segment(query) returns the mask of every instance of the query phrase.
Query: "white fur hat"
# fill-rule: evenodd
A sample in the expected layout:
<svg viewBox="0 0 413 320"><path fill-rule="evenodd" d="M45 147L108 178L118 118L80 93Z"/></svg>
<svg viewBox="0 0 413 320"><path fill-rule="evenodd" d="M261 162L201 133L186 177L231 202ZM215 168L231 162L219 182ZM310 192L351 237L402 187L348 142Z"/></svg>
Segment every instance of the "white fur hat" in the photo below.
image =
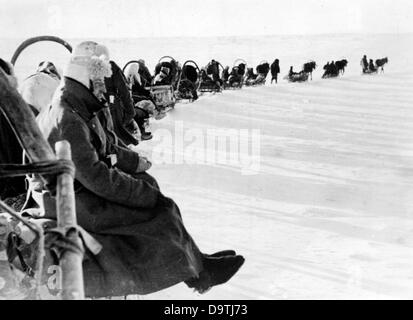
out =
<svg viewBox="0 0 413 320"><path fill-rule="evenodd" d="M106 77L110 77L112 75L111 66L109 62L109 51L105 46L92 41L85 41L76 46L73 51L69 62L64 71L64 76L72 78L82 83L86 86L89 87L90 80L102 80Z"/></svg>

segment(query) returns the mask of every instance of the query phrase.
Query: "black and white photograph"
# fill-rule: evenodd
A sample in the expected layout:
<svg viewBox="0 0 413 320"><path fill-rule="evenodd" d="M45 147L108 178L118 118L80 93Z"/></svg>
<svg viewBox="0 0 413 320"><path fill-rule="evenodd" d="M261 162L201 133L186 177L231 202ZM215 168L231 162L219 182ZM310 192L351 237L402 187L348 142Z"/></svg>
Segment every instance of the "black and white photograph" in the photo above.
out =
<svg viewBox="0 0 413 320"><path fill-rule="evenodd" d="M413 2L409 0L85 0L0 0L0 300L135 300L135 307L147 300L164 301L160 313L167 319L225 316L246 319L253 314L246 301L289 300L413 300Z"/></svg>

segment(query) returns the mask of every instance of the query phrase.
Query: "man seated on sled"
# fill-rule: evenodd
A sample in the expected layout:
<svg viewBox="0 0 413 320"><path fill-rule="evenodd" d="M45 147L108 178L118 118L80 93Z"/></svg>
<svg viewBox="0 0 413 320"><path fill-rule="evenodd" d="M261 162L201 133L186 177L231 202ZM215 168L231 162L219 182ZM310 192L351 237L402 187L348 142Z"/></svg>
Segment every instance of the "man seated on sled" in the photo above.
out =
<svg viewBox="0 0 413 320"><path fill-rule="evenodd" d="M289 73L288 75L290 79L291 78L294 76L297 76L301 74L301 72L299 73L294 72L293 70L293 66L290 66Z"/></svg>
<svg viewBox="0 0 413 320"><path fill-rule="evenodd" d="M229 79L230 74L229 71L229 66L226 66L223 71L222 74L222 78L223 82L225 82L226 83Z"/></svg>
<svg viewBox="0 0 413 320"><path fill-rule="evenodd" d="M209 76L207 70L204 68L202 68L200 72L201 86L202 87L206 88L219 89L220 87L220 83L216 81L214 81L214 79Z"/></svg>
<svg viewBox="0 0 413 320"><path fill-rule="evenodd" d="M170 69L166 67L161 67L160 72L154 77L153 81L153 85L168 85L170 84L168 80L170 72Z"/></svg>
<svg viewBox="0 0 413 320"><path fill-rule="evenodd" d="M206 70L208 75L212 75L212 79L218 87L222 86L223 82L219 75L219 62L218 62L213 59L212 59L210 63L208 65Z"/></svg>
<svg viewBox="0 0 413 320"><path fill-rule="evenodd" d="M330 62L327 62L324 66L323 68L325 71L322 76L322 78L326 78L326 77L330 76L331 71L331 67Z"/></svg>
<svg viewBox="0 0 413 320"><path fill-rule="evenodd" d="M13 130L4 114L0 111L0 164L18 164L22 163L23 157L23 150ZM13 178L5 178L0 181L0 199L5 200L9 205L13 206L18 211L24 203L26 189L24 177L15 177ZM9 63L0 58L0 72L5 75L11 86L17 89L18 85L16 75L15 77L13 66ZM18 205L17 208L14 204Z"/></svg>
<svg viewBox="0 0 413 320"><path fill-rule="evenodd" d="M150 166L150 162L131 150L112 144L96 114L104 107L98 98L106 88L99 86L103 78L110 75L110 66L108 60L98 54L101 45L87 40L74 48L70 61L65 69L63 82L56 93L51 108L44 109L38 118L39 127L51 146L62 139L71 142L72 158L76 168L75 184L76 196L76 208L78 224L89 232L102 244L103 248L98 255L86 258L83 263L86 295L92 297L115 296L133 294L147 294L161 290L182 282L201 293L205 292L212 287L226 282L239 270L245 259L231 250L209 255L201 252L184 226L179 208L173 200L163 195L156 180L145 172ZM31 184L31 189L44 199L45 217L55 218L54 208L46 206L55 202L46 200L50 194L39 184Z"/></svg>
<svg viewBox="0 0 413 320"><path fill-rule="evenodd" d="M369 62L368 68L370 72L376 72L377 70L377 69L373 61L373 59L370 59Z"/></svg>
<svg viewBox="0 0 413 320"><path fill-rule="evenodd" d="M138 141L133 135L139 127L135 121L135 111L133 101L129 89L127 81L121 69L114 61L110 61L112 75L105 78L105 82L106 92L105 96L106 100L109 104L114 126L114 130L116 134L122 141L126 145L131 145L129 144L137 145ZM109 57L109 52L104 53Z"/></svg>
<svg viewBox="0 0 413 320"><path fill-rule="evenodd" d="M138 63L131 63L125 70L125 75L132 93L132 96L135 107L135 119L138 125L141 132L141 140L147 140L152 138L152 134L146 131L145 124L149 123L149 118L152 114L157 120L160 116L156 108L156 105L151 95L150 91L145 88L142 82L143 82L140 72L141 65Z"/></svg>
<svg viewBox="0 0 413 320"><path fill-rule="evenodd" d="M152 81L153 77L150 72L144 60L143 59L139 59L138 61L139 67L139 69L138 69L141 81L142 86L145 87L150 86Z"/></svg>
<svg viewBox="0 0 413 320"><path fill-rule="evenodd" d="M337 69L336 63L335 61L331 61L330 66L330 72L332 76L338 76L339 72L338 67Z"/></svg>
<svg viewBox="0 0 413 320"><path fill-rule="evenodd" d="M229 79L228 81L230 86L234 85L235 84L239 84L242 82L243 78L242 72L238 66L234 66L236 67L233 67L230 74Z"/></svg>
<svg viewBox="0 0 413 320"><path fill-rule="evenodd" d="M256 79L258 75L254 73L253 68L247 68L247 71L245 77L245 82L249 84L254 84Z"/></svg>

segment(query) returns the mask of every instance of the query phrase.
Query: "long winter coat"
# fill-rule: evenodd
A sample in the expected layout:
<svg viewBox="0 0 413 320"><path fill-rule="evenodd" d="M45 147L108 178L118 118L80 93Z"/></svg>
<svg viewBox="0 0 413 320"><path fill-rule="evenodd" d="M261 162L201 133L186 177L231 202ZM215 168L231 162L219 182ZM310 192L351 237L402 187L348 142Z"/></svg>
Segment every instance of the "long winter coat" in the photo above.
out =
<svg viewBox="0 0 413 320"><path fill-rule="evenodd" d="M275 61L271 64L271 73L273 77L278 76L276 75L281 72L280 71L279 63Z"/></svg>
<svg viewBox="0 0 413 320"><path fill-rule="evenodd" d="M9 124L5 116L0 112L0 164L21 164L23 159L23 150L12 128ZM25 181L24 177L15 177L13 178L6 178L0 179L0 199L5 199L11 197L15 197L21 194L26 192Z"/></svg>
<svg viewBox="0 0 413 320"><path fill-rule="evenodd" d="M38 122L42 132L52 146L58 141L64 139L71 143L72 157L76 167L76 210L79 225L91 233L103 246L103 250L96 256L88 256L84 262L85 289L88 296L105 296L135 294L148 294L168 287L198 275L202 270L201 253L183 225L179 209L172 200L162 195L155 179L145 173L135 174L139 159L138 154L128 149L112 145L107 140L103 129L95 113L103 107L92 93L82 84L70 78L64 78L63 82L55 95L52 106L39 115ZM46 208L46 217L55 217L53 208ZM111 154L116 154L117 160L116 165L107 157Z"/></svg>

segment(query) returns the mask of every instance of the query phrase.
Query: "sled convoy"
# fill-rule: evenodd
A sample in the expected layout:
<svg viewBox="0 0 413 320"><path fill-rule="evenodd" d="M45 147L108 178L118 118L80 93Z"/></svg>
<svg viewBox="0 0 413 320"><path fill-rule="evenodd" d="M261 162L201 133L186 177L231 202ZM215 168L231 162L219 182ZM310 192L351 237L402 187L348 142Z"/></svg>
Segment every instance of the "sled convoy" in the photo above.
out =
<svg viewBox="0 0 413 320"><path fill-rule="evenodd" d="M164 109L168 109L173 108L176 102L184 100L192 102L198 99L198 94L209 93L216 93L232 89L240 89L244 86L254 86L265 85L267 77L270 72L272 77L271 84L274 79L277 82L278 73L280 73L279 61L277 58L271 65L266 61L262 61L254 68L249 66L245 60L241 59L235 60L231 69L229 66L224 67L220 62L213 59L204 67L200 67L194 60L186 60L182 66L173 57L167 56L161 58L155 68L155 76L151 76L147 68L139 68L140 79L144 79L144 85L150 93L157 107ZM290 82L301 82L312 80L312 73L317 67L316 61L310 61L303 64L301 72L294 72L291 65L289 73L283 78ZM337 77L343 75L348 64L346 59L328 62L324 67L323 79L328 78ZM377 73L379 69L383 71L383 66L388 62L387 58L376 60L376 64L372 63L372 60L363 67L363 74L373 73ZM126 64L125 69L130 63L138 63L138 61L131 61Z"/></svg>
<svg viewBox="0 0 413 320"><path fill-rule="evenodd" d="M96 54L89 61L87 67L81 64L90 50L89 43L76 55L69 44L59 38L46 36L29 39L20 45L9 63L0 58L0 148L0 179L12 179L27 175L28 180L38 179L40 184L51 189L47 191L29 187L30 197L26 197L26 184L18 185L11 180L0 185L0 281L0 298L40 298L45 268L59 263L61 269L61 299L82 299L85 295L93 297L128 294L139 292L150 293L184 280L187 285L203 294L212 286L225 283L237 272L245 259L231 250L221 251L213 255L202 255L205 271L200 271L199 278L171 280L169 274L162 278L160 273L153 272L161 284L149 288L134 287L127 292L113 290L117 285L122 286L116 275L106 272L104 276L115 279L104 293L93 287L95 279L91 282L87 270L97 272L90 261L88 269L84 269L86 277L83 282L82 269L82 258L87 253L98 266L97 256L105 246L118 245L118 239L114 242L105 233L101 234L92 228L92 233L102 245L76 224L74 180L75 164L71 160L71 150L79 152L79 146L62 141L56 142L56 156L34 118L43 110L50 110L46 115L54 116L50 102L62 78L54 64L47 61L40 62L36 73L22 81L19 93L13 67L22 51L30 45L39 41L54 41L66 47L73 54L67 72L72 72L72 80L66 83L64 103L73 104L73 114L65 115L70 119L89 124L78 128L94 134L92 140L101 154L108 144L112 147L106 153L117 151L128 157L136 156L126 146L138 143L132 135L138 128L141 132L141 140L151 139L151 133L145 129L150 117L160 119L180 101L192 102L198 99L198 94L219 93L225 90L236 90L244 87L265 85L267 77L271 72L271 83L278 80L280 69L278 58L272 63L261 61L254 69L243 59L236 59L231 68L213 59L204 68L191 59L181 64L171 56L164 56L157 62L153 76L142 59L128 61L121 70L112 60L108 66L100 57L109 56L106 48L95 43ZM56 195L56 202L49 198L41 201L54 207L56 219L31 219L44 215L38 213L45 208L31 208L30 203L49 191ZM290 82L300 82L312 80L312 73L317 67L315 60L304 63L300 72L294 72L292 65L285 79ZM201 253L188 253L186 248L196 248L192 243L181 243L171 236L172 241L159 240L147 230L137 228L141 226L136 222L133 227L141 233L145 242L152 238L163 244L172 242L176 251L181 247L186 249L184 257L200 257ZM344 73L348 60L327 62L322 78L338 77ZM378 73L388 61L388 58L368 61L365 55L361 62L363 74ZM180 219L180 214L174 202L157 196L161 206L175 213L169 216L179 218L172 221L175 230ZM123 266L115 259L111 259L112 249L100 254L109 260L102 262L109 270L122 271ZM126 160L111 153L96 161L110 167ZM95 117L97 112L85 113L89 109L79 109L79 102L87 101L93 106L103 107L100 120ZM142 174L150 167L144 157L139 157L138 167L122 176ZM157 183L151 176L144 176L152 190L158 189ZM79 68L88 73L89 87L82 83L83 75ZM126 109L129 102L132 114L118 113L119 109ZM112 203L106 198L108 204L97 211L112 210ZM179 225L177 235L186 234L183 226ZM143 265L142 269L152 276L151 267ZM23 150L29 163L21 164ZM88 145L81 153L91 151L95 145ZM57 120L44 122L45 127L54 125ZM78 137L75 129L67 135ZM132 210L128 202L122 210ZM94 170L96 166L87 166L85 171ZM23 215L14 211L27 208ZM87 192L82 188L76 188L76 192ZM150 278L142 280L139 274L139 285ZM124 261L126 266L130 264L129 257ZM80 171L83 167L76 165L76 171ZM120 206L120 200L115 200L116 206ZM126 231L122 229L120 235L124 236ZM162 216L169 217L166 213L162 212ZM123 89L116 83L122 83ZM165 248L165 254L171 246ZM45 252L49 252L47 261ZM186 267L179 266L186 272Z"/></svg>

